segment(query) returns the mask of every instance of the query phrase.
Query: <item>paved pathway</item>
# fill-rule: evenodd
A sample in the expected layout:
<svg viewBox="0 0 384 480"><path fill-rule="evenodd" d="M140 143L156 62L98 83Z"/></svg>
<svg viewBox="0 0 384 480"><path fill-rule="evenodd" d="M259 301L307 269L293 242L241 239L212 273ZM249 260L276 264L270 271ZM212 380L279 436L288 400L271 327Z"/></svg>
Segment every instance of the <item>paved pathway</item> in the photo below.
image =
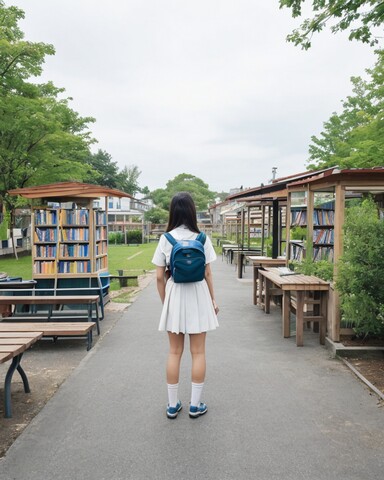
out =
<svg viewBox="0 0 384 480"><path fill-rule="evenodd" d="M186 407L175 421L168 420L165 415L166 391L164 380L164 366L167 348L167 336L156 331L160 309L154 281L143 291L136 302L125 312L113 330L91 352L14 444L0 464L0 480L106 479L111 480L177 479L338 480L377 480L383 478L384 456L384 410L362 384L357 381L342 364L330 358L326 350L318 345L317 336L306 332L304 348L296 348L294 338L282 339L280 318L277 309L268 317L251 304L251 283L236 280L234 268L218 259L214 268L217 299L221 307L220 328L208 336L208 374L204 394L209 410L206 416L195 420L189 419ZM190 359L187 351L182 366L180 397L187 408L190 392L189 377Z"/></svg>

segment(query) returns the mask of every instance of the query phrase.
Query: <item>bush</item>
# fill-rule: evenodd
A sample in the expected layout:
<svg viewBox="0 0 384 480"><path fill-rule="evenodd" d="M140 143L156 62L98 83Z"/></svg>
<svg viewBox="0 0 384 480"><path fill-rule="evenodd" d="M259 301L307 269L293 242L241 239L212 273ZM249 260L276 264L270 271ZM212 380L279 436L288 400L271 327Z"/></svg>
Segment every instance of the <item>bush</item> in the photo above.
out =
<svg viewBox="0 0 384 480"><path fill-rule="evenodd" d="M352 324L358 335L384 335L384 256L382 251L384 243L384 223L379 217L375 203L370 198L363 201L360 206L355 206L346 210L346 218L344 226L344 253L339 262L338 274L336 286L341 296L342 321Z"/></svg>
<svg viewBox="0 0 384 480"><path fill-rule="evenodd" d="M293 268L295 272L300 273L306 275L310 275L318 277L326 281L333 281L333 263L327 260L314 261L310 259L306 258L301 262L292 261L290 264Z"/></svg>
<svg viewBox="0 0 384 480"><path fill-rule="evenodd" d="M142 231L140 230L131 230L133 231L128 231L126 235L127 235L127 243L129 244L133 244L133 243L137 244L141 244L142 242Z"/></svg>
<svg viewBox="0 0 384 480"><path fill-rule="evenodd" d="M114 244L123 244L124 242L124 236L123 232L109 232L108 239L109 237L109 243Z"/></svg>

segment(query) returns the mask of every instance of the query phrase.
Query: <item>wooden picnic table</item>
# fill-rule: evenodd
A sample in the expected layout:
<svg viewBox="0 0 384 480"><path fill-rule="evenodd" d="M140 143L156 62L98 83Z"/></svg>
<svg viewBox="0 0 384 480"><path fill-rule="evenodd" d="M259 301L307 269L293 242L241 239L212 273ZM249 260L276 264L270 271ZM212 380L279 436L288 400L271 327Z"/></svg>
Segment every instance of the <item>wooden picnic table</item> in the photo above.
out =
<svg viewBox="0 0 384 480"><path fill-rule="evenodd" d="M14 296L0 296L0 305L22 305L31 307L35 307L39 305L43 305L48 307L47 312L38 312L38 315L44 315L46 320L49 322L52 318L58 315L58 310L54 310L54 307L61 307L65 305L86 305L87 309L87 318L89 323L93 321L92 313L93 307L95 305L97 334L100 334L99 319L98 307L99 295L27 295ZM73 313L73 311L69 311L68 316L64 310L60 310L59 314L65 318L77 317ZM28 315L33 322L36 316L36 312L25 315L23 312L21 320L28 320ZM17 320L19 315L15 313L12 317L7 318Z"/></svg>
<svg viewBox="0 0 384 480"><path fill-rule="evenodd" d="M270 299L273 294L281 294L283 298L282 307L283 336L286 338L290 336L289 314L292 308L296 310L296 342L297 346L303 346L303 326L304 322L319 322L320 332L320 343L324 344L325 340L327 317L327 302L329 290L329 283L316 277L300 274L280 275L278 268L268 268L264 270L258 269L258 275L259 287L258 304L263 306L265 313L270 313ZM304 314L304 306L311 304L318 307L313 313L313 315ZM308 297L308 294L316 292L318 298ZM293 293L296 295L295 306L292 300ZM264 293L264 303L263 300L263 291Z"/></svg>
<svg viewBox="0 0 384 480"><path fill-rule="evenodd" d="M262 268L285 266L287 261L285 257L272 258L272 257L256 255L247 255L247 259L253 266L253 304L257 305L258 278L258 269Z"/></svg>
<svg viewBox="0 0 384 480"><path fill-rule="evenodd" d="M36 331L32 332L0 332L0 364L12 359L12 363L8 369L5 379L4 388L4 396L5 418L12 418L11 397L11 383L14 372L17 370L22 378L25 393L29 393L30 389L27 376L20 364L23 354L29 347L43 336L43 331Z"/></svg>

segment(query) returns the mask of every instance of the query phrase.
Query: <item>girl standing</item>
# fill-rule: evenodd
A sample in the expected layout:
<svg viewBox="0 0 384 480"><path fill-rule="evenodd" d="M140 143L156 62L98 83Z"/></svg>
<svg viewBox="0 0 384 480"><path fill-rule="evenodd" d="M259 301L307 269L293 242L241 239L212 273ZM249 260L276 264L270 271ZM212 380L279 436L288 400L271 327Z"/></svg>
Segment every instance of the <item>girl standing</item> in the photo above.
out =
<svg viewBox="0 0 384 480"><path fill-rule="evenodd" d="M214 330L218 326L217 315L219 310L215 302L211 268L209 264L217 258L211 242L207 236L204 246L206 263L204 280L190 283L175 283L166 270L169 265L172 246L168 240L162 234L152 261L157 267L157 287L163 306L159 327L159 331L167 331L169 339L169 351L166 370L168 390L168 406L166 411L168 418L176 418L182 407L178 394L180 363L183 352L185 334L189 334L192 363L192 388L189 414L192 419L207 413L207 405L200 400L204 384L206 369L205 346L206 331ZM167 231L177 240L195 240L199 233L197 222L195 205L190 194L186 192L180 192L173 197L171 203Z"/></svg>

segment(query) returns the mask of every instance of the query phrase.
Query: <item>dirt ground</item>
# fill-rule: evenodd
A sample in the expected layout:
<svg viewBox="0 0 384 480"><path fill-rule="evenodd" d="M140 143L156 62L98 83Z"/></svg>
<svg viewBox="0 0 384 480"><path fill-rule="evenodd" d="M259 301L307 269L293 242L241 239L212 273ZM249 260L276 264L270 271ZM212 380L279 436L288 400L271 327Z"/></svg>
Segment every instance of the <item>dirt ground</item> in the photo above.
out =
<svg viewBox="0 0 384 480"><path fill-rule="evenodd" d="M8 449L29 423L39 412L87 354L85 339L59 339L56 343L48 339L39 342L26 352L23 358L22 365L27 373L32 393L25 394L20 376L15 372L12 383L12 411L13 415L11 419L4 419L4 405L2 400L0 404L0 457L4 456ZM129 307L130 303L116 303L124 301L133 302L141 289L147 286L153 275L149 274L140 278L138 287L130 287L111 294L118 302L110 302L106 307L106 315L101 324L101 336L94 335L94 345L102 339L113 327L122 315L123 311ZM384 355L371 357L362 354L360 357L348 358L349 362L374 385L384 393ZM1 395L3 395L3 386L8 364L0 365L0 385Z"/></svg>
<svg viewBox="0 0 384 480"><path fill-rule="evenodd" d="M34 418L87 354L85 338L77 339L60 339L55 343L50 339L45 339L38 342L24 354L21 364L27 374L31 390L29 394L24 393L23 384L19 373L15 372L12 381L11 391L12 407L12 418L8 419L4 418L4 403L2 397L0 403L0 457L4 456L7 450L30 422ZM152 273L139 278L139 287L128 287L111 293L111 297L116 298L117 302L112 301L106 307L106 314L104 319L101 323L101 334L99 338L94 331L93 340L93 347L111 330L117 321L121 318L122 314L136 298L141 289L147 285L151 279ZM6 373L10 362L0 365L0 395L3 396L3 389ZM129 303L120 303L124 301Z"/></svg>

